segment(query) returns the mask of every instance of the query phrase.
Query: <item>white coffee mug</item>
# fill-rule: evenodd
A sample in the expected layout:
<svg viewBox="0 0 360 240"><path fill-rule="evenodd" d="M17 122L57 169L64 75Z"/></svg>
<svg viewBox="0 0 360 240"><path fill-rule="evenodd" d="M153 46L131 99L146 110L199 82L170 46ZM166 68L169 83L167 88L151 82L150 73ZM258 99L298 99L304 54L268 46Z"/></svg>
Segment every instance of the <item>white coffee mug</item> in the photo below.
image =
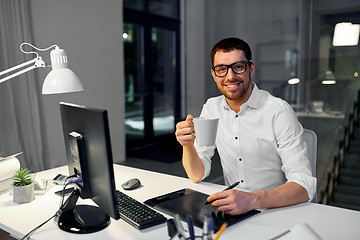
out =
<svg viewBox="0 0 360 240"><path fill-rule="evenodd" d="M195 131L195 133L196 139L199 144L199 145L210 146L214 145L215 143L219 120L218 118L200 117L195 117L193 120Z"/></svg>

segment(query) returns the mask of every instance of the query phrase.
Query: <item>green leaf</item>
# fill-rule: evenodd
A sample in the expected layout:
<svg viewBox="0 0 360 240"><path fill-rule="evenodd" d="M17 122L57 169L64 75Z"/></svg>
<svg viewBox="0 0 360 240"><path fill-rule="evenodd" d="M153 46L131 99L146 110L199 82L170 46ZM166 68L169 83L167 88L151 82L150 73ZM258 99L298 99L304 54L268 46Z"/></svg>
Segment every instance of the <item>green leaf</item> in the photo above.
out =
<svg viewBox="0 0 360 240"><path fill-rule="evenodd" d="M27 168L23 169L17 170L13 178L13 186L16 187L24 186L29 185L32 183L33 183L32 176L30 174L31 171L28 169Z"/></svg>

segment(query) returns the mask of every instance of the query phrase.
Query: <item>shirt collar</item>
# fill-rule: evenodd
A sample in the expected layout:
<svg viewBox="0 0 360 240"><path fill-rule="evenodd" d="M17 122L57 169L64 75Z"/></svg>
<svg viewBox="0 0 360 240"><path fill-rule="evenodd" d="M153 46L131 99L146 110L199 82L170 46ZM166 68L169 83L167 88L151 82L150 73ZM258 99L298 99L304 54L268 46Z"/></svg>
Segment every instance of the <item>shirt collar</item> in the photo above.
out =
<svg viewBox="0 0 360 240"><path fill-rule="evenodd" d="M252 88L252 92L247 102L243 103L248 106L254 108L258 108L260 101L261 96L260 91L255 83L252 82L251 84Z"/></svg>
<svg viewBox="0 0 360 240"><path fill-rule="evenodd" d="M260 91L255 83L251 82L252 92L248 100L242 105L247 106L248 106L252 108L258 108L260 101L261 96ZM225 96L223 94L223 104L225 109L229 110L231 109L226 100Z"/></svg>

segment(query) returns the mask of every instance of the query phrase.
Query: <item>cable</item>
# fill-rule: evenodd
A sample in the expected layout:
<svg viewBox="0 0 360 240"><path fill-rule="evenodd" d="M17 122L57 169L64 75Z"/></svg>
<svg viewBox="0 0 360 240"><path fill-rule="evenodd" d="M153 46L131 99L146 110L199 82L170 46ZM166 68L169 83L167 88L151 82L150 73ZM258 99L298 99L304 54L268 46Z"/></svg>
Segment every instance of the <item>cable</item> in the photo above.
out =
<svg viewBox="0 0 360 240"><path fill-rule="evenodd" d="M66 183L63 188L62 193L62 197L59 208L60 210L63 207L65 194L65 190L66 188L69 184L82 182L82 177L78 177L77 179L69 181L70 182L67 182L69 178L70 179L76 177L77 177L77 175L73 175L71 176L70 176L65 179L65 183Z"/></svg>
<svg viewBox="0 0 360 240"><path fill-rule="evenodd" d="M56 214L54 215L44 222L32 230L28 233L22 238L20 239L22 240L29 239L31 235L39 229L53 218L57 215Z"/></svg>
<svg viewBox="0 0 360 240"><path fill-rule="evenodd" d="M74 175L67 177L65 180L66 183L63 188L62 195L61 203L59 207L59 210L51 217L47 220L36 227L26 234L21 240L29 239L31 235L35 232L52 219L57 216L57 215L59 211L63 206L64 199L66 186L73 183L77 183L82 182L82 177L79 177L76 179L69 181L67 180L76 177L77 177L77 175Z"/></svg>
<svg viewBox="0 0 360 240"><path fill-rule="evenodd" d="M61 199L59 207L60 210L63 205L65 194L65 190L67 186L69 183L67 181L72 178L78 176L76 175L70 175L72 176L68 176L65 180L64 182L65 182L62 192Z"/></svg>
<svg viewBox="0 0 360 240"><path fill-rule="evenodd" d="M44 49L38 48L33 45L29 43L25 42L26 43L22 43L20 46L20 49L23 53L28 54L36 54L38 58L39 54L38 53L33 51L29 51L29 52L24 50L23 47L25 45L27 45L35 49L35 50L42 51L46 51L52 48L60 48L56 45L53 45L49 47Z"/></svg>

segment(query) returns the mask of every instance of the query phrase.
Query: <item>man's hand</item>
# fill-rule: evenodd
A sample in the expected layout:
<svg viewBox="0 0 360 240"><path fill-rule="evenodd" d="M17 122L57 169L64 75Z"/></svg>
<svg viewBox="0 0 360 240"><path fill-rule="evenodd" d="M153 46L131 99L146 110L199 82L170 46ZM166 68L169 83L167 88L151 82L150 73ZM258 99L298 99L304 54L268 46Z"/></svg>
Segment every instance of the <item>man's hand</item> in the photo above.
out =
<svg viewBox="0 0 360 240"><path fill-rule="evenodd" d="M217 207L218 210L230 215L236 215L243 214L249 211L254 209L253 204L255 200L255 196L254 194L250 192L246 192L238 190L231 189L229 190L223 191L213 194L207 198L208 203L209 202L213 202L211 204L212 206Z"/></svg>
<svg viewBox="0 0 360 240"><path fill-rule="evenodd" d="M308 201L309 199L307 192L303 187L298 184L294 182L288 182L274 189L270 190L247 192L232 189L219 192L213 194L207 198L207 202L212 202L211 205L218 208L218 210L230 215L235 215L242 214L255 209L260 209L282 207L296 204Z"/></svg>
<svg viewBox="0 0 360 240"><path fill-rule="evenodd" d="M191 134L194 132L194 125L192 121L193 120L193 116L192 115L188 115L185 121L182 121L176 124L176 130L175 134L178 142L183 146L189 145L193 143L195 139L195 136Z"/></svg>
<svg viewBox="0 0 360 240"><path fill-rule="evenodd" d="M179 122L176 126L176 130L175 134L178 142L183 146L183 153L182 162L185 170L187 174L191 181L195 183L201 181L204 175L205 168L201 160L198 155L194 145L195 136L192 133L194 132L193 115L188 115L185 121Z"/></svg>

